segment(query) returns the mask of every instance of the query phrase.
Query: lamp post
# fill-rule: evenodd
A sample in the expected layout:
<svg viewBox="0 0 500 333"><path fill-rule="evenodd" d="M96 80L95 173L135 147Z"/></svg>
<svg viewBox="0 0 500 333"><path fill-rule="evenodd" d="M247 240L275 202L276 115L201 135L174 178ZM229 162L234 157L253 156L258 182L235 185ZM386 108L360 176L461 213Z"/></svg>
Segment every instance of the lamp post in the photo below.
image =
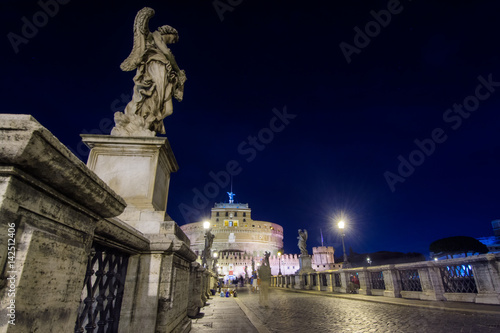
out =
<svg viewBox="0 0 500 333"><path fill-rule="evenodd" d="M280 276L282 275L281 270L281 261L280 259L281 255L281 251L278 251L277 255L278 254L279 270L279 271L278 275Z"/></svg>
<svg viewBox="0 0 500 333"><path fill-rule="evenodd" d="M342 220L338 222L338 228L341 230L342 234L341 233L342 239L343 253L344 259L344 263L347 263L347 255L346 253L344 240L345 232L344 234L345 222Z"/></svg>
<svg viewBox="0 0 500 333"><path fill-rule="evenodd" d="M371 261L370 257L367 257L367 263L371 266L372 261Z"/></svg>

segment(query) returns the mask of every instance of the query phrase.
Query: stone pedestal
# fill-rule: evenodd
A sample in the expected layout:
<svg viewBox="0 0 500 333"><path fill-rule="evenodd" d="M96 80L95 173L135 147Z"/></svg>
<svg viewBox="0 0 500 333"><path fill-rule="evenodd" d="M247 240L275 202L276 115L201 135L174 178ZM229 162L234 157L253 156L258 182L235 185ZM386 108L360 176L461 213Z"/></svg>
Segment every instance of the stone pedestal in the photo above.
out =
<svg viewBox="0 0 500 333"><path fill-rule="evenodd" d="M300 269L295 272L296 276L296 283L294 287L296 289L311 289L312 282L310 281L311 277L307 275L316 271L312 268L312 263L311 256L300 255L299 260ZM306 284L306 280L307 278L307 282Z"/></svg>
<svg viewBox="0 0 500 333"><path fill-rule="evenodd" d="M167 139L156 137L122 137L102 135L82 135L83 142L91 148L87 166L124 199L127 205L124 211L118 218L145 235L149 242L149 249L141 254L137 259L138 264L130 272L131 278L125 286L126 296L134 299L134 303L128 308L130 314L129 323L123 323L122 332L154 331L159 333L168 332L186 332L190 330L190 321L187 316L188 312L192 315L196 310L189 303L191 263L195 261L196 255L190 249L189 239L174 221L166 213L170 179L170 173L178 171L178 165Z"/></svg>
<svg viewBox="0 0 500 333"><path fill-rule="evenodd" d="M127 207L119 218L145 234L158 234L161 229L162 222L171 220L166 212L170 179L170 173L178 171L178 165L167 138L151 137L122 137L103 135L87 135L81 135L84 143L91 148L87 166L93 171L118 194L126 201Z"/></svg>
<svg viewBox="0 0 500 333"><path fill-rule="evenodd" d="M306 273L315 272L315 271L312 267L312 260L311 256L307 255L301 255L299 258L300 269L296 272L301 274Z"/></svg>

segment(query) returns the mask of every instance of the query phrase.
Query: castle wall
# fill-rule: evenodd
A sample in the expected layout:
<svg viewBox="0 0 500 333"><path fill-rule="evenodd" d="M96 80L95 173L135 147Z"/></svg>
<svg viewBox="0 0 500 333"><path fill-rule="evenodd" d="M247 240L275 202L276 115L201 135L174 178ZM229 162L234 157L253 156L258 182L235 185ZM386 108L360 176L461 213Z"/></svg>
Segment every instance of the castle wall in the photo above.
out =
<svg viewBox="0 0 500 333"><path fill-rule="evenodd" d="M280 225L270 222L249 220L247 223L236 226L224 226L223 221L218 223L211 220L211 233L215 235L212 247L212 252L217 252L227 250L243 251L250 255L258 257L263 256L264 252L267 251L276 254L279 249L283 248L283 229ZM189 238L191 242L191 249L200 256L204 248L205 242L205 230L203 227L203 222L197 222L180 226Z"/></svg>

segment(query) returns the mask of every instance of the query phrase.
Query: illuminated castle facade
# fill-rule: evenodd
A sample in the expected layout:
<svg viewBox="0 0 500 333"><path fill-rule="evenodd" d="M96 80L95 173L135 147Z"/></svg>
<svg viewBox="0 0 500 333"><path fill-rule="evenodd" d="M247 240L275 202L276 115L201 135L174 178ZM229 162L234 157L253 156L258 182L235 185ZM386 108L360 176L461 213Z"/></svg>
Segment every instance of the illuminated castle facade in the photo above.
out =
<svg viewBox="0 0 500 333"><path fill-rule="evenodd" d="M224 275L226 279L232 279L241 276L252 275L252 259L254 263L257 269L266 251L271 253L270 262L273 275L277 275L281 266L282 274L291 274L299 269L299 254L283 254L280 259L277 252L283 248L283 226L267 221L256 220L252 219L252 213L248 203L234 203L233 198L234 194L229 192L229 203L216 203L211 211L210 224L210 231L215 237L212 244L212 253L217 253L217 262L219 266L219 274ZM207 230L203 226L205 221L184 224L181 228L191 241L191 248L200 258L205 246L205 234ZM313 249L313 268L320 271L333 268L334 263L333 258L334 252L333 247L319 247Z"/></svg>

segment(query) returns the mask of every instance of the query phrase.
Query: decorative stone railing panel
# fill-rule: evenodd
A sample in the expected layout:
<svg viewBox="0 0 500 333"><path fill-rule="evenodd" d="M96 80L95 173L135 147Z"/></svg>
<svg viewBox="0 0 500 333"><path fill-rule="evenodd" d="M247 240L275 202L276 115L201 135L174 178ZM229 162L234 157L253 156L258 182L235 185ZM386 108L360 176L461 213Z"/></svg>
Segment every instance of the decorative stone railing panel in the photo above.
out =
<svg viewBox="0 0 500 333"><path fill-rule="evenodd" d="M391 297L399 297L426 300L439 300L470 302L489 304L500 304L500 254L488 254L438 261L429 261L391 265L349 268L306 273L299 275L288 275L294 288L301 289L314 289L329 292L347 293L352 292ZM330 276L332 288L325 288L323 276ZM358 287L353 292L353 282L357 278ZM285 287L276 280L273 286Z"/></svg>

